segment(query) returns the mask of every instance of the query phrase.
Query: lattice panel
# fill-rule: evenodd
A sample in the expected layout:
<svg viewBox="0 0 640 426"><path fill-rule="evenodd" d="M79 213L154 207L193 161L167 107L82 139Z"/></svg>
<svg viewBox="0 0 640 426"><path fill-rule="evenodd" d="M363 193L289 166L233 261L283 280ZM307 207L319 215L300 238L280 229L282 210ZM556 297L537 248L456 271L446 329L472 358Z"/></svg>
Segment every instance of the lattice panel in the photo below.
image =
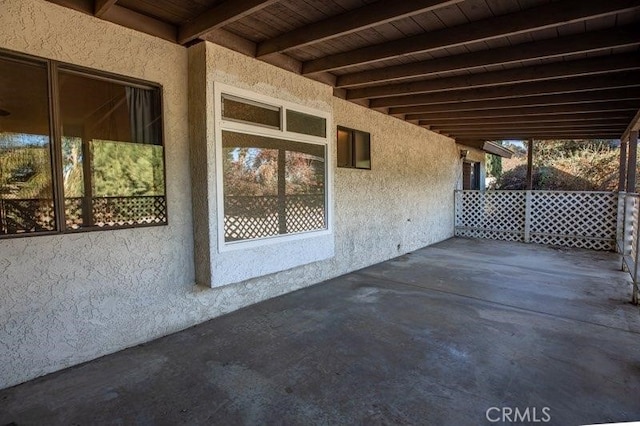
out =
<svg viewBox="0 0 640 426"><path fill-rule="evenodd" d="M310 195L288 196L286 202L286 219L287 233L292 233L323 229L326 228L325 217L325 198L323 194L317 195Z"/></svg>
<svg viewBox="0 0 640 426"><path fill-rule="evenodd" d="M455 235L459 236L514 241L523 241L525 218L525 193L521 191L492 191L488 192L478 191L456 191L456 200Z"/></svg>
<svg viewBox="0 0 640 426"><path fill-rule="evenodd" d="M279 206L279 198L275 196L231 196L225 197L225 214L224 219L225 241L234 241L261 238L282 234L295 233L326 228L324 194L313 195L292 195L286 197L284 206ZM279 213L282 209L285 213L286 221L282 224L279 219Z"/></svg>
<svg viewBox="0 0 640 426"><path fill-rule="evenodd" d="M83 222L82 212L83 198L65 198L65 221L67 229L78 229L82 226Z"/></svg>
<svg viewBox="0 0 640 426"><path fill-rule="evenodd" d="M163 196L141 196L137 197L115 197L93 198L93 220L95 226L104 227L112 227L132 225L151 224L162 224L167 222L166 205L166 198Z"/></svg>
<svg viewBox="0 0 640 426"><path fill-rule="evenodd" d="M279 234L278 205L278 196L257 196L253 197L247 196L227 196L224 200L224 210L225 214L224 219L225 241L232 241L262 238Z"/></svg>
<svg viewBox="0 0 640 426"><path fill-rule="evenodd" d="M13 234L55 230L55 213L53 199L6 199L0 201L0 234Z"/></svg>
<svg viewBox="0 0 640 426"><path fill-rule="evenodd" d="M596 250L613 250L615 246L618 201L617 194L612 193L580 192L561 192L533 191L531 201L531 215L530 228L531 242L544 244L584 248Z"/></svg>

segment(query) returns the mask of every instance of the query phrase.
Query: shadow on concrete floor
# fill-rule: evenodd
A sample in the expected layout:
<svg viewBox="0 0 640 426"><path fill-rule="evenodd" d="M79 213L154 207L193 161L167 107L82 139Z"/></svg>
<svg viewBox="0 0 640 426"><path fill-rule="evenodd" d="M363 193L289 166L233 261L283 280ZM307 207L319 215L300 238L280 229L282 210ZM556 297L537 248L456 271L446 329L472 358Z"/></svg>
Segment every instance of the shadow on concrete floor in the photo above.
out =
<svg viewBox="0 0 640 426"><path fill-rule="evenodd" d="M155 341L89 362L0 392L0 425L9 424L244 424L375 424L468 425L491 424L486 415L493 420L515 408L530 421L549 419L546 424L569 425L640 420L640 312L630 304L629 274L620 272L616 254L502 242L456 238L323 283L252 306Z"/></svg>

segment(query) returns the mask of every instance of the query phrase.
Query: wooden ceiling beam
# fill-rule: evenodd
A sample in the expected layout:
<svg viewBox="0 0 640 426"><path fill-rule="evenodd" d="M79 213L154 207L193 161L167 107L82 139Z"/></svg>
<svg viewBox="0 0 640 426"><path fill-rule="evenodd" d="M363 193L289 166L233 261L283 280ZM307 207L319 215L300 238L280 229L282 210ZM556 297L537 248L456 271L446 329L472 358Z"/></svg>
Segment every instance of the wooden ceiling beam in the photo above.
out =
<svg viewBox="0 0 640 426"><path fill-rule="evenodd" d="M554 80L538 82L511 84L506 86L485 87L455 90L426 94L393 96L389 97L371 99L370 108L377 108L465 102L477 100L505 99L525 96L546 95L591 91L607 89L618 89L628 87L640 87L640 72L628 72L614 73L603 76L585 76L562 80Z"/></svg>
<svg viewBox="0 0 640 426"><path fill-rule="evenodd" d="M484 125L502 125L523 124L546 125L562 124L571 123L575 124L582 123L599 123L597 124L628 122L633 115L631 111L615 111L604 113L595 113L573 114L572 113L553 115L536 115L512 116L485 118L471 118L463 120L445 120L414 118L407 117L408 120L417 120L421 124L436 127L459 128L467 128L480 127Z"/></svg>
<svg viewBox="0 0 640 426"><path fill-rule="evenodd" d="M48 0L49 2L78 11L86 14L93 15L95 10L95 4L93 0Z"/></svg>
<svg viewBox="0 0 640 426"><path fill-rule="evenodd" d="M485 41L506 36L520 34L542 29L556 27L597 17L607 16L639 8L640 4L635 0L610 0L606 1L562 0L512 13L426 33L356 49L311 60L303 63L303 74L327 71L388 59L413 53L433 51L463 45L468 43Z"/></svg>
<svg viewBox="0 0 640 426"><path fill-rule="evenodd" d="M640 44L640 34L635 25L622 27L538 41L498 48L445 57L388 67L362 71L338 76L336 83L336 87L346 87L364 85L378 82L433 75L439 73L463 70L470 70L482 68L487 66L506 65L534 60L554 58L575 54L595 52Z"/></svg>
<svg viewBox="0 0 640 426"><path fill-rule="evenodd" d="M260 57L274 53L288 50L359 31L399 19L449 6L464 1L462 0L419 0L409 1L387 0L380 0L375 2L326 19L303 26L265 41L258 44L256 56Z"/></svg>
<svg viewBox="0 0 640 426"><path fill-rule="evenodd" d="M242 37L238 36L223 29L217 29L208 33L202 37L203 39L246 55L253 57L256 48L256 44ZM261 59L266 62L278 67L292 72L298 74L301 72L301 62L285 54L277 53ZM330 73L320 73L309 76L309 78L332 86L335 84L335 76Z"/></svg>
<svg viewBox="0 0 640 426"><path fill-rule="evenodd" d="M495 133L461 134L449 134L448 136L463 144L462 140L483 140L488 141L511 140L522 140L533 139L542 140L565 139L620 139L620 132L616 129L615 130L587 132L556 132L518 131Z"/></svg>
<svg viewBox="0 0 640 426"><path fill-rule="evenodd" d="M602 104L607 102L616 103L633 100L640 100L640 87L630 88L551 95L540 95L506 99L490 100L482 100L456 103L429 105L419 105L389 108L388 114L393 115L414 114L440 112L479 111L498 109L561 105L570 105L566 108L571 109L571 105L590 104L595 103ZM640 106L640 101L633 104Z"/></svg>
<svg viewBox="0 0 640 426"><path fill-rule="evenodd" d="M175 43L177 39L177 28L172 25L126 8L113 4L103 12L100 18L129 28L134 30L152 35Z"/></svg>
<svg viewBox="0 0 640 426"><path fill-rule="evenodd" d="M117 0L95 0L94 5L94 14L95 16L100 18L112 7L116 4Z"/></svg>
<svg viewBox="0 0 640 426"><path fill-rule="evenodd" d="M52 3L85 13L85 14L94 15L97 9L101 15L99 17L104 20L144 33L166 40L177 43L177 28L172 25L126 8L120 6L114 1L106 1L100 4L91 0L48 0Z"/></svg>
<svg viewBox="0 0 640 426"><path fill-rule="evenodd" d="M466 111L436 112L430 113L408 114L403 117L408 120L454 121L477 119L487 119L494 118L536 116L565 115L580 115L596 113L598 114L617 113L631 114L639 109L639 103L636 101L623 101L619 103L599 103L575 105L557 105L534 107L525 107L505 109Z"/></svg>
<svg viewBox="0 0 640 426"><path fill-rule="evenodd" d="M385 85L347 90L346 98L349 100L375 98L407 94L430 93L466 88L496 86L519 83L569 78L580 76L593 75L634 70L640 69L640 56L635 52L602 57L595 57L570 61L564 61L534 66L451 77Z"/></svg>
<svg viewBox="0 0 640 426"><path fill-rule="evenodd" d="M489 124L484 126L472 127L455 127L439 126L432 123L420 122L419 125L429 125L431 130L454 134L486 132L495 130L499 131L526 130L561 130L559 131L570 130L591 131L597 129L605 129L618 128L622 129L626 128L628 121L621 122L617 122L600 124L592 124L588 122L578 123L560 123L534 124L536 123L500 124L495 125Z"/></svg>
<svg viewBox="0 0 640 426"><path fill-rule="evenodd" d="M178 44L185 44L198 38L215 29L220 28L229 23L240 19L272 4L278 0L227 0L204 12L190 21L180 26L178 32Z"/></svg>

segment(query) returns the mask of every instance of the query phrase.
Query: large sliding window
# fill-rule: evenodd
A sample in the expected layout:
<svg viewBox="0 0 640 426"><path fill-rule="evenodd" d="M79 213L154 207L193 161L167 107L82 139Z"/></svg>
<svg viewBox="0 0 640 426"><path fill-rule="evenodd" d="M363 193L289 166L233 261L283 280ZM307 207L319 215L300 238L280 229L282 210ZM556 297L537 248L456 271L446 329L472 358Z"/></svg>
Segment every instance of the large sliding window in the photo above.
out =
<svg viewBox="0 0 640 426"><path fill-rule="evenodd" d="M277 236L327 230L327 201L326 114L321 112L303 111L273 99L250 99L251 94L237 95L232 88L218 92L219 110L221 171L224 243L261 239Z"/></svg>
<svg viewBox="0 0 640 426"><path fill-rule="evenodd" d="M0 53L0 236L10 236L166 224L166 208L162 135L161 91L158 86L103 74L56 63Z"/></svg>

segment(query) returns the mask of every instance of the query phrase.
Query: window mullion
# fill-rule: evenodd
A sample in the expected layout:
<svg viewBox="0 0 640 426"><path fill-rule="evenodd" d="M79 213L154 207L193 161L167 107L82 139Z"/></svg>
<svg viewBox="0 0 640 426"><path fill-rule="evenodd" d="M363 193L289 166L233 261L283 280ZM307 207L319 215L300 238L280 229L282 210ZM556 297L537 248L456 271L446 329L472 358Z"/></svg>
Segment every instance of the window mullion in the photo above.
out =
<svg viewBox="0 0 640 426"><path fill-rule="evenodd" d="M56 229L60 232L64 232L66 228L64 196L64 184L62 170L61 128L59 94L58 63L54 61L48 61L47 69L48 73L49 106L50 114L51 150L52 174Z"/></svg>
<svg viewBox="0 0 640 426"><path fill-rule="evenodd" d="M286 205L286 151L282 149L278 149L278 179L277 183L278 199L278 214L279 234L287 234Z"/></svg>

